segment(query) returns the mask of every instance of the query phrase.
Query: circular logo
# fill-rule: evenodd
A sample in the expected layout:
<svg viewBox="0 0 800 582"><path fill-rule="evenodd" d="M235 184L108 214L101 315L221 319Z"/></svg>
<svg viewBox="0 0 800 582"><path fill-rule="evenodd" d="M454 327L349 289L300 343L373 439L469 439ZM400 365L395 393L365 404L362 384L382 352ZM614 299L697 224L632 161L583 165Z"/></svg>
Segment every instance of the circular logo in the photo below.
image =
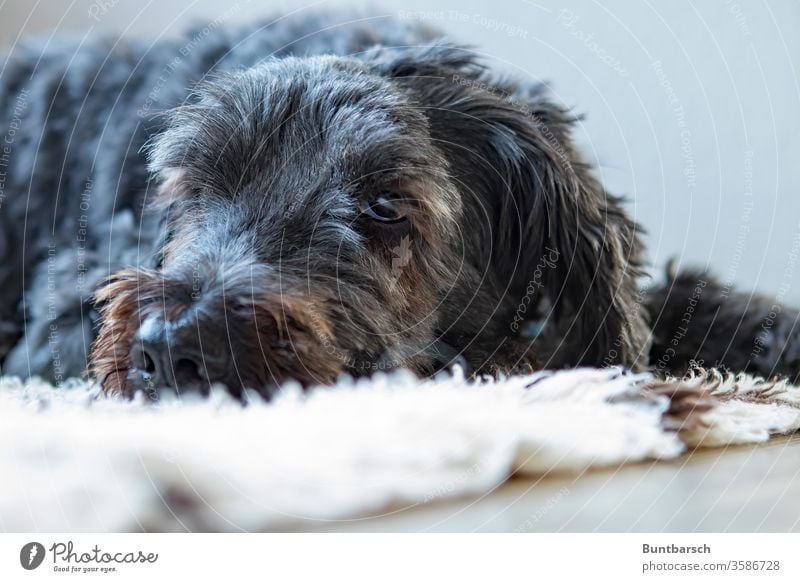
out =
<svg viewBox="0 0 800 582"><path fill-rule="evenodd" d="M37 542L29 542L23 546L20 552L20 562L23 568L27 570L32 570L41 565L45 557L45 549L43 545Z"/></svg>

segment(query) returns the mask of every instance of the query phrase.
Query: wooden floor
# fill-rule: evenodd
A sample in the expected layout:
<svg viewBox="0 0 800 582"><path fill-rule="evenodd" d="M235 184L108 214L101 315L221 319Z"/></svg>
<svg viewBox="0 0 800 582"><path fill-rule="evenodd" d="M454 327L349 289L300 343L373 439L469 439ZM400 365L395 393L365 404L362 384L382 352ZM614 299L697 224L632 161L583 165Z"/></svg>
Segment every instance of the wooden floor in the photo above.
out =
<svg viewBox="0 0 800 582"><path fill-rule="evenodd" d="M468 532L472 531L581 532L685 532L689 531L732 532L779 532L800 531L800 435L772 440L764 445L705 450L687 454L675 461L634 464L609 470L591 471L577 477L550 477L542 479L514 479L484 497L427 504L423 507L399 508L393 513L347 522L309 523L307 529L329 531L399 531Z"/></svg>

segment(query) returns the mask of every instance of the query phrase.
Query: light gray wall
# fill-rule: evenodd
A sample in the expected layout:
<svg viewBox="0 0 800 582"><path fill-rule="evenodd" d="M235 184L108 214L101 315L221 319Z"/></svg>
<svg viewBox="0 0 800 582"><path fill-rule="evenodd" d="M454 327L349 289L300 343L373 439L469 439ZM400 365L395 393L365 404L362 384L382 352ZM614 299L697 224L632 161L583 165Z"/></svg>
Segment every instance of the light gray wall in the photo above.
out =
<svg viewBox="0 0 800 582"><path fill-rule="evenodd" d="M376 12L421 19L448 32L452 38L478 46L496 65L516 74L547 80L561 101L588 115L577 134L610 190L631 197L630 210L649 232L648 243L653 264L660 268L669 257L677 257L682 264L710 266L726 280L749 290L756 288L800 305L800 17L800 3L792 0L641 1L624 0L552 2L548 0L384 0ZM340 0L312 2L199 0L193 3L174 0L39 0L5 2L0 4L0 43L11 44L22 30L116 31L128 34L169 35L189 21L228 14L231 20L248 19L277 10L346 5Z"/></svg>

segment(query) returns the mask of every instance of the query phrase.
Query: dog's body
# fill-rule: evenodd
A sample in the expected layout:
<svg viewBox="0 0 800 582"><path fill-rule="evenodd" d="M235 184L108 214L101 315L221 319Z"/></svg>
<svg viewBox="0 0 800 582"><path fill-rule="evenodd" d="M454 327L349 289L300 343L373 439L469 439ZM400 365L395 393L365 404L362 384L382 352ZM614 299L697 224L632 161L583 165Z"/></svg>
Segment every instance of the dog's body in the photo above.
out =
<svg viewBox="0 0 800 582"><path fill-rule="evenodd" d="M0 73L0 118L7 133L1 160L0 356L4 372L60 380L89 368L109 391L225 384L234 392L247 385L267 394L290 377L307 384L332 382L341 372L359 375L401 366L427 374L461 356L475 373L581 365L621 365L682 373L695 360L769 375L799 372L794 310L784 309L767 328L771 303L732 293L704 275L679 277L648 295L638 289L643 258L639 235L617 199L604 191L569 141L570 115L549 101L541 87L494 80L466 50L438 41L434 30L390 20L302 16L251 27L205 27L159 45L97 41L79 48L77 42L16 49Z"/></svg>

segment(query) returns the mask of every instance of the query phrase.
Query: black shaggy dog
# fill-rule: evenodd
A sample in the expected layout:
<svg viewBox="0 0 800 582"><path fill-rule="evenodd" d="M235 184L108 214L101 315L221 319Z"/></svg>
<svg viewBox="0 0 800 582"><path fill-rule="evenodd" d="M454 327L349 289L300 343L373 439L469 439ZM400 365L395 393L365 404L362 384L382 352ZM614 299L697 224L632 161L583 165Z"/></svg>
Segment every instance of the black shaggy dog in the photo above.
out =
<svg viewBox="0 0 800 582"><path fill-rule="evenodd" d="M468 50L448 43L423 26L378 18L347 19L322 15L278 19L264 26L199 28L176 40L157 43L63 40L14 48L0 71L0 130L3 134L0 186L0 354L4 374L39 375L57 381L88 369L110 392L207 390L212 382L224 383L234 395L249 386L267 396L287 378L309 385L401 366L427 375L459 359L475 374L581 365L622 365L681 374L693 362L795 377L800 367L795 311L731 291L702 273L672 276L665 287L647 294L638 288L643 260L639 233L615 197L604 191L570 141L571 114L549 100L541 86L493 78Z"/></svg>

